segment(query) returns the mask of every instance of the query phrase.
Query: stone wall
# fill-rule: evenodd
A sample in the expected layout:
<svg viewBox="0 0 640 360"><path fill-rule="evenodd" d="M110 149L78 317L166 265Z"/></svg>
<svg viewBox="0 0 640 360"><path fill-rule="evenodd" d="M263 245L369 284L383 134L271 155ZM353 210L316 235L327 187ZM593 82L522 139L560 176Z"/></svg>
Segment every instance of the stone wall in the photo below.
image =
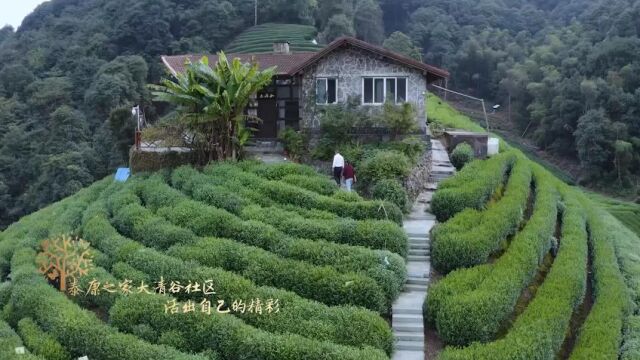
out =
<svg viewBox="0 0 640 360"><path fill-rule="evenodd" d="M427 149L422 158L414 168L403 184L407 192L409 199L409 203L413 203L421 192L425 190L427 185L431 170L432 157L432 153L431 149Z"/></svg>
<svg viewBox="0 0 640 360"><path fill-rule="evenodd" d="M337 101L344 104L350 99L361 100L363 88L363 77L404 77L408 78L407 101L413 103L418 114L417 119L421 129L426 128L425 107L426 78L420 71L392 61L377 55L355 48L340 48L329 54L306 70L302 77L302 90L300 104L301 128L315 128L319 126L323 105L317 105L315 99L315 79L321 77L337 78ZM372 115L383 110L381 105L360 105Z"/></svg>

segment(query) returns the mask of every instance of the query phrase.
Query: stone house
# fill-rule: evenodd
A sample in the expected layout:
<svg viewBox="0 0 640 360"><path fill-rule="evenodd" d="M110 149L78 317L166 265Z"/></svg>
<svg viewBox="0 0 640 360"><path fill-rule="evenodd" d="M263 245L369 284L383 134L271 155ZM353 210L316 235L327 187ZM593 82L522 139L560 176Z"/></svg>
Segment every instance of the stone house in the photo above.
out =
<svg viewBox="0 0 640 360"><path fill-rule="evenodd" d="M241 54L227 54L228 58L238 58L246 62L257 62L261 68L277 67L272 84L259 92L247 111L261 119L255 138L261 139L275 139L280 130L290 127L295 129L316 128L320 125L320 116L324 107L349 101L358 103L360 107L373 114L381 109L385 101L392 101L396 103L410 102L414 104L418 115L417 121L422 129L426 128L425 109L425 96L428 84L437 83L443 85L450 75L447 71L415 60L388 50L351 37L344 37L336 40L318 52L290 52L288 43L275 43L273 53ZM199 60L204 55L183 55L181 56L163 56L162 60L169 71L174 74L184 71L185 64ZM208 55L210 64L215 64L216 55Z"/></svg>

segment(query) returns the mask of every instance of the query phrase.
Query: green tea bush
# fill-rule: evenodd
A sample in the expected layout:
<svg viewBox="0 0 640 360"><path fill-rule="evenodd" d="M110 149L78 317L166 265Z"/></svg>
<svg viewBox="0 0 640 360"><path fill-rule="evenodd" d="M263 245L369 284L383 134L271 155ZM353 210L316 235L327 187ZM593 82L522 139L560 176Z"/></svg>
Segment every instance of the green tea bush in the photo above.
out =
<svg viewBox="0 0 640 360"><path fill-rule="evenodd" d="M252 172L260 176L269 180L281 180L290 175L299 175L314 178L321 178L315 169L309 166L290 162L283 162L285 163L267 164L261 164L257 166L252 166L248 171Z"/></svg>
<svg viewBox="0 0 640 360"><path fill-rule="evenodd" d="M433 230L432 255L434 267L443 273L462 267L469 267L486 262L490 255L500 249L506 239L517 231L523 219L530 191L531 177L530 161L520 158L514 167L506 187L504 196L497 202L491 205L484 212L473 209L467 209L459 213L447 222L439 225ZM553 187L549 185L543 185L541 190L553 192Z"/></svg>
<svg viewBox="0 0 640 360"><path fill-rule="evenodd" d="M308 153L308 147L307 149L308 140L302 132L295 130L291 128L285 128L277 137L283 142L284 149L290 158L296 161L302 158L306 154Z"/></svg>
<svg viewBox="0 0 640 360"><path fill-rule="evenodd" d="M459 171L468 163L474 159L474 150L469 144L465 143L459 143L451 153L451 162L455 168Z"/></svg>
<svg viewBox="0 0 640 360"><path fill-rule="evenodd" d="M538 172L536 178L538 184L533 214L521 232L517 233L506 251L496 262L487 267L481 268L463 269L435 284L428 295L435 297L428 302L427 310L432 313L428 317L434 320L440 336L446 343L454 345L466 345L474 341L487 342L494 338L504 321L513 312L515 305L523 290L532 280L537 273L538 266L552 247L552 239L556 226L558 196L551 182L543 172ZM464 282L474 285L467 288L460 288L457 284ZM510 182L517 176L519 162L515 167ZM467 241L474 241L471 236ZM482 277L477 276L482 272Z"/></svg>
<svg viewBox="0 0 640 360"><path fill-rule="evenodd" d="M614 245L622 239L626 240L631 232L626 229L610 215L599 209L592 203L585 200L583 206L587 213L590 233L590 240L592 256L593 281L595 297L595 301L580 331L570 359L593 359L597 358L608 359L618 358L623 337L622 328L626 316L631 313L631 301L622 275L618 266L616 253ZM640 334L640 328L636 328L637 334Z"/></svg>
<svg viewBox="0 0 640 360"><path fill-rule="evenodd" d="M45 358L40 357L27 352L23 355L17 356L15 352L15 348L18 347L23 346L22 340L11 327L11 326L4 321L0 320L0 357L3 359L36 360L44 360Z"/></svg>
<svg viewBox="0 0 640 360"><path fill-rule="evenodd" d="M314 340L312 332L305 337L289 334L269 333L247 325L234 316L216 313L215 308L210 316L199 311L186 314L164 314L163 309L169 298L161 295L137 294L119 299L110 312L110 317L114 324L125 331L134 331L139 324L144 324L158 332L180 334L182 341L175 345L181 349L195 351L204 351L211 349L231 360L253 359L280 360L315 359L356 360L364 359L379 360L388 359L381 350L369 347L359 348L338 345L330 342ZM277 317L279 314L263 314L262 317ZM156 312L149 309L158 309Z"/></svg>
<svg viewBox="0 0 640 360"><path fill-rule="evenodd" d="M335 193L339 189L336 185L336 183L327 177L323 177L302 175L297 175L293 174L283 177L281 180L289 184L297 186L302 188L308 190L315 192L321 195L329 196Z"/></svg>
<svg viewBox="0 0 640 360"><path fill-rule="evenodd" d="M331 197L335 199L336 199L347 202L355 202L362 201L365 199L357 193L358 192L352 191L351 192L344 190L337 190Z"/></svg>
<svg viewBox="0 0 640 360"><path fill-rule="evenodd" d="M555 359L565 339L574 310L579 306L583 299L586 287L587 245L587 236L585 219L583 215L582 206L576 199L574 191L563 188L562 193L566 208L563 213L562 222L562 237L558 254L542 285L538 289L534 298L516 320L503 338L489 343L476 342L465 348L448 347L440 355L440 359L447 360L488 359ZM485 309L488 313L494 309Z"/></svg>
<svg viewBox="0 0 640 360"><path fill-rule="evenodd" d="M375 199L382 200L392 203L396 205L401 209L406 211L408 207L408 197L406 192L400 182L394 179L383 179L374 184L371 190L372 197Z"/></svg>
<svg viewBox="0 0 640 360"><path fill-rule="evenodd" d="M259 285L272 286L292 291L305 298L316 300L329 305L358 305L372 310L381 312L385 310L393 299L385 299L382 289L373 279L359 274L351 273L341 274L331 267L324 267L314 266L298 261L285 259L261 249L243 245L227 239L206 238L193 245L177 246L170 249L166 254L188 261L194 260L203 265L211 267L217 267L237 273Z"/></svg>
<svg viewBox="0 0 640 360"><path fill-rule="evenodd" d="M453 177L446 180L439 184L439 189L434 195L431 204L431 211L435 214L438 221L443 222L452 217L466 208L481 210L484 208L495 192L505 182L505 176L510 170L513 164L516 160L516 155L512 152L505 152L497 155L487 160L476 160L466 166Z"/></svg>
<svg viewBox="0 0 640 360"><path fill-rule="evenodd" d="M45 332L30 318L24 318L17 323L18 331L26 346L29 349L35 354L49 360L70 360L72 358L68 351L62 347L60 343L53 338L53 336Z"/></svg>
<svg viewBox="0 0 640 360"><path fill-rule="evenodd" d="M370 345L390 352L394 340L387 324L374 313L364 309L349 307L331 307L301 298L293 293L268 287L257 287L250 281L242 277L222 270L196 265L192 262L186 262L147 248L141 248L127 245L134 242L119 235L104 216L97 213L94 217L87 219L83 227L83 237L93 245L107 254L107 248L114 252L112 256L119 258L134 268L143 272L153 279L162 277L183 283L196 280L211 279L215 281L217 295L229 304L237 299L248 299L257 297L264 299L279 299L282 306L287 306L286 311L282 311L276 316L265 316L253 314L238 314L246 323L268 331L279 333L316 334L322 329L319 339L355 346ZM104 244L119 244L119 248L130 248L124 256L121 251ZM196 296L197 294L181 294L183 296Z"/></svg>

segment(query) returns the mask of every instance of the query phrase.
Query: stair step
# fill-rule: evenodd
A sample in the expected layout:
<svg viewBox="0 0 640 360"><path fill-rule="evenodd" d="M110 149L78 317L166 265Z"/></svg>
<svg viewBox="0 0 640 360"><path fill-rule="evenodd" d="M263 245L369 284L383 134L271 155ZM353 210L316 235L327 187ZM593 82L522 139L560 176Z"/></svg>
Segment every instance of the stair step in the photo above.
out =
<svg viewBox="0 0 640 360"><path fill-rule="evenodd" d="M409 253L407 253L411 256L427 256L429 251L426 249L420 249L410 248Z"/></svg>
<svg viewBox="0 0 640 360"><path fill-rule="evenodd" d="M407 257L408 261L429 261L430 259L430 257L428 256L418 256L410 255Z"/></svg>
<svg viewBox="0 0 640 360"><path fill-rule="evenodd" d="M393 317L393 323L396 324L405 323L409 323L414 324L412 323L422 324L423 322L423 318L422 314L394 314Z"/></svg>
<svg viewBox="0 0 640 360"><path fill-rule="evenodd" d="M428 288L426 285L406 284L404 287L404 291L409 292L426 292Z"/></svg>
<svg viewBox="0 0 640 360"><path fill-rule="evenodd" d="M409 249L412 250L426 250L430 249L430 245L427 243L419 243L421 244L415 243L410 243L409 245Z"/></svg>
<svg viewBox="0 0 640 360"><path fill-rule="evenodd" d="M392 327L395 332L407 332L420 333L424 333L424 328L423 323L403 323L401 324L395 325Z"/></svg>
<svg viewBox="0 0 640 360"><path fill-rule="evenodd" d="M422 309L420 308L408 308L394 307L393 309L392 307L392 312L394 315L401 314L415 314L419 315L422 314Z"/></svg>
<svg viewBox="0 0 640 360"><path fill-rule="evenodd" d="M427 286L429 281L428 278L420 277L419 277L409 277L407 280L407 284L423 285Z"/></svg>
<svg viewBox="0 0 640 360"><path fill-rule="evenodd" d="M424 333L404 332L395 332L395 337L398 342L403 341L405 341L424 342Z"/></svg>
<svg viewBox="0 0 640 360"><path fill-rule="evenodd" d="M424 351L424 341L418 341L420 342L412 341L398 341L395 348L398 350L409 350Z"/></svg>

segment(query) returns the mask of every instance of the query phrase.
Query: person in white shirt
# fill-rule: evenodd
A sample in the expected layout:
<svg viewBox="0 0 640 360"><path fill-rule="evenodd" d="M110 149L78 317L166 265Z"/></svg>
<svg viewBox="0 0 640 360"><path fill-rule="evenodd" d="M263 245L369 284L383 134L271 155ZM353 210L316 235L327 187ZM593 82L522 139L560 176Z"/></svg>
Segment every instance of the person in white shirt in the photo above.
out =
<svg viewBox="0 0 640 360"><path fill-rule="evenodd" d="M336 150L333 160L333 173L334 179L336 182L339 187L341 184L342 174L344 166L344 159L342 155L337 151Z"/></svg>

